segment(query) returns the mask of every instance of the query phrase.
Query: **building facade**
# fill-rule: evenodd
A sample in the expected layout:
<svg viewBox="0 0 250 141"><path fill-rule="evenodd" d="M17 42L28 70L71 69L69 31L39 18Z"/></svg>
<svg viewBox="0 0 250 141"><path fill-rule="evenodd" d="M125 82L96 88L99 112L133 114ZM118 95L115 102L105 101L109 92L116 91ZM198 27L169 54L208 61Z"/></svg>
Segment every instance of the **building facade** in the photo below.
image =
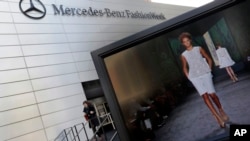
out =
<svg viewBox="0 0 250 141"><path fill-rule="evenodd" d="M192 9L193 8L187 7L154 4L141 0L46 0L34 1L33 5L27 0L1 0L0 3L0 141L52 141L63 129L84 121L82 110L82 103L86 98L81 83L84 82L98 79L93 62L91 58L90 52L113 42L155 25Z"/></svg>

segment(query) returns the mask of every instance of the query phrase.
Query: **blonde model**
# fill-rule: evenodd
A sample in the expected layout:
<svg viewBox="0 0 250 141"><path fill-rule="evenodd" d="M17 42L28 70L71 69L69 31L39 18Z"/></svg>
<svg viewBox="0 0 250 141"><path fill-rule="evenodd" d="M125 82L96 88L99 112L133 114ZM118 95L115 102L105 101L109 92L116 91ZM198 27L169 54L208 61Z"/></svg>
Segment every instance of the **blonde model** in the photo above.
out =
<svg viewBox="0 0 250 141"><path fill-rule="evenodd" d="M231 59L231 58L226 48L222 47L221 46L221 45L217 43L216 47L217 47L216 53L218 57L219 62L219 66L221 69L225 68L228 74L232 80L234 82L238 81L238 79L236 75L231 67L232 66L236 63Z"/></svg>

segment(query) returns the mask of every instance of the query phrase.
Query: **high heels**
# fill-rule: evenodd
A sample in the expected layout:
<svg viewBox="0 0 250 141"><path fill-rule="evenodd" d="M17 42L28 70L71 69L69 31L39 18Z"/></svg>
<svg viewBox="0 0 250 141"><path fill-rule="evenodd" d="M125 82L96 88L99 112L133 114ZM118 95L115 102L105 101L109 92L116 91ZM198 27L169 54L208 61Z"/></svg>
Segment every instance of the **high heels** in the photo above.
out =
<svg viewBox="0 0 250 141"><path fill-rule="evenodd" d="M227 115L224 111L223 109L219 109L220 114L223 120L225 121L229 121L229 117Z"/></svg>
<svg viewBox="0 0 250 141"><path fill-rule="evenodd" d="M238 78L235 76L234 78L236 82L238 82Z"/></svg>
<svg viewBox="0 0 250 141"><path fill-rule="evenodd" d="M213 115L216 120L220 126L221 128L225 128L225 123L221 118L220 116Z"/></svg>
<svg viewBox="0 0 250 141"><path fill-rule="evenodd" d="M231 76L231 79L235 84L236 80L236 79L232 77Z"/></svg>

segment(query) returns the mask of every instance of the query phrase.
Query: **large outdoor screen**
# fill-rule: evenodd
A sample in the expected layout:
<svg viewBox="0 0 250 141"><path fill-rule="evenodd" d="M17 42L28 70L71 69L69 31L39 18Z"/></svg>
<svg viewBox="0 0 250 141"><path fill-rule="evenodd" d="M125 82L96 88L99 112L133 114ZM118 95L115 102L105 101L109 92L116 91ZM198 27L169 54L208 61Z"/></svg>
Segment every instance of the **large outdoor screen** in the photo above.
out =
<svg viewBox="0 0 250 141"><path fill-rule="evenodd" d="M116 126L126 126L131 141L147 141L151 140L160 141L192 141L215 140L228 140L230 124L250 124L250 47L250 20L249 16L250 10L250 1L244 1L233 6L228 7L215 13L207 15L147 39L133 44L125 49L104 57L104 65L115 95L115 100L118 104L119 109L122 116L123 123ZM207 56L211 59L211 70L212 82L215 88L213 94L217 95L217 99L210 95L206 100L197 90L199 86L195 86L185 74L183 63L183 52L191 50L185 47L184 40L178 38L184 32L189 33L192 38L185 38L190 40L192 46L199 48L199 52L209 66L209 61L201 52L206 52ZM229 57L233 63L224 67L221 57ZM215 113L211 111L211 105L207 106L207 99L213 104L213 108L221 119L218 119ZM220 57L219 48L223 49L226 53ZM105 93L105 97L109 97L112 93ZM198 60L194 60L188 63L195 63ZM186 70L191 69L191 64Z"/></svg>

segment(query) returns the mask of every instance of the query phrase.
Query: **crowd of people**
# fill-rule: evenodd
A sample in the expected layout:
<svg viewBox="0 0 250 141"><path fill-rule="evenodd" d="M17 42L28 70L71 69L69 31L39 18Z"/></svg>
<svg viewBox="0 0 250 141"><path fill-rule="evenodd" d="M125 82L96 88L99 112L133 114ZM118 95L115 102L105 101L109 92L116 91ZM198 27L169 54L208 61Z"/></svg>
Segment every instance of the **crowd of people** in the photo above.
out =
<svg viewBox="0 0 250 141"><path fill-rule="evenodd" d="M180 84L172 84L175 86L163 86L157 90L155 92L150 98L146 99L136 100L132 100L130 104L129 104L131 108L130 108L134 117L127 123L132 137L135 138L132 140L149 141L155 138L155 136L154 131L162 127L165 123L167 118L180 102L185 95L183 94L186 94L187 89L184 85ZM177 87L181 87L181 89L179 88Z"/></svg>

